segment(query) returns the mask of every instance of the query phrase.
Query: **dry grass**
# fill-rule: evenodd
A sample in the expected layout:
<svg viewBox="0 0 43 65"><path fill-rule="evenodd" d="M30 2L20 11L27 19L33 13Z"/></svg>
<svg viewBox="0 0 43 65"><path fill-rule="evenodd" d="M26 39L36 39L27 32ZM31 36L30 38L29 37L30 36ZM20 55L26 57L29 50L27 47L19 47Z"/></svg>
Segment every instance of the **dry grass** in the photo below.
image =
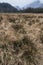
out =
<svg viewBox="0 0 43 65"><path fill-rule="evenodd" d="M43 14L0 14L0 65L43 65Z"/></svg>

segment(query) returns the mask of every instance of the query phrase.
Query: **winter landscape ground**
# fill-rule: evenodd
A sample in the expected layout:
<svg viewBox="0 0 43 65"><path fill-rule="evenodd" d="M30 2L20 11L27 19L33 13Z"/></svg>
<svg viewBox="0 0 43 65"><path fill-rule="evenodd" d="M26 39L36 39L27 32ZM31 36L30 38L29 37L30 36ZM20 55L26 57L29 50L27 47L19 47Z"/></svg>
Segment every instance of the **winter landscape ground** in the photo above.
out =
<svg viewBox="0 0 43 65"><path fill-rule="evenodd" d="M26 13L22 14L23 13L19 14L21 13L17 14L13 14L15 13L10 14L6 14L2 13L4 14L0 14L0 65L43 65L43 14L34 14L30 13L29 15L29 13L25 14Z"/></svg>

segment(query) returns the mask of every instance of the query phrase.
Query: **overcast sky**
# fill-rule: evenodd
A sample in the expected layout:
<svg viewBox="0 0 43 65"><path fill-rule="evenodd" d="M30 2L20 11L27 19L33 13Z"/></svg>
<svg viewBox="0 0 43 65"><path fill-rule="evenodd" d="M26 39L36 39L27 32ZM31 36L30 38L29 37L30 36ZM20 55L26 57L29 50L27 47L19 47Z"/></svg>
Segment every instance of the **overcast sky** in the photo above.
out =
<svg viewBox="0 0 43 65"><path fill-rule="evenodd" d="M0 0L0 2L4 2L12 4L13 6L17 6L22 7L26 5L27 4L29 4L35 1L38 1L36 0ZM43 3L43 0L41 0L39 1Z"/></svg>

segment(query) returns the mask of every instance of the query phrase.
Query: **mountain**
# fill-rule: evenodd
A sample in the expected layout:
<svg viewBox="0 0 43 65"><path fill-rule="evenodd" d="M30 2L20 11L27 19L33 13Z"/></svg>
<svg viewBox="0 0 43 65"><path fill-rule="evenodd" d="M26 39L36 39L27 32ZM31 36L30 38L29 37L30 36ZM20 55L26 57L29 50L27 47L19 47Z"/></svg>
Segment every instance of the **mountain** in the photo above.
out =
<svg viewBox="0 0 43 65"><path fill-rule="evenodd" d="M43 4L39 2L41 1L39 0L36 1L31 3L32 4L26 4L28 5L24 6L24 9L29 8L43 8Z"/></svg>
<svg viewBox="0 0 43 65"><path fill-rule="evenodd" d="M29 7L36 8L40 7L41 4L39 0L37 1L36 1L30 4Z"/></svg>
<svg viewBox="0 0 43 65"><path fill-rule="evenodd" d="M40 8L43 8L43 4L42 5L41 3Z"/></svg>
<svg viewBox="0 0 43 65"><path fill-rule="evenodd" d="M7 3L0 3L0 10L1 14L3 12L7 13L5 12L18 12L17 8L12 6L13 5L11 5Z"/></svg>

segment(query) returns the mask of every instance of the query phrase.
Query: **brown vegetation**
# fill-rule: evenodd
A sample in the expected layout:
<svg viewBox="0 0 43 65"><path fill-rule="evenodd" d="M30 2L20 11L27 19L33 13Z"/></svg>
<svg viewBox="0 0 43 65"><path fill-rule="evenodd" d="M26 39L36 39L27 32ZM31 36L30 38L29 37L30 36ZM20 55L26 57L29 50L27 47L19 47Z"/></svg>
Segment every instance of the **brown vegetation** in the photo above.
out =
<svg viewBox="0 0 43 65"><path fill-rule="evenodd" d="M43 65L43 14L0 14L0 23L1 21L0 26L0 65Z"/></svg>

